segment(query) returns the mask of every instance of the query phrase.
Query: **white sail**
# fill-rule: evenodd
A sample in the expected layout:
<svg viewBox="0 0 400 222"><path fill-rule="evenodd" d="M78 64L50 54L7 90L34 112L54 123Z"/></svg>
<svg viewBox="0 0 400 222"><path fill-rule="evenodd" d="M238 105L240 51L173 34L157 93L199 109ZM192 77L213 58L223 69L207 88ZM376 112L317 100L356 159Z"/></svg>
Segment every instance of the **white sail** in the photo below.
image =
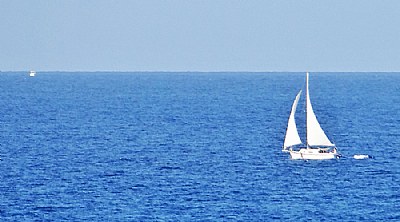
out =
<svg viewBox="0 0 400 222"><path fill-rule="evenodd" d="M291 111L288 122L288 125L284 142L283 150L285 150L289 147L300 144L302 143L299 135L297 129L295 121L295 114L298 102L302 91L300 89L300 91L297 95L293 103Z"/></svg>
<svg viewBox="0 0 400 222"><path fill-rule="evenodd" d="M309 75L307 71L306 82L306 95L307 99L306 103L307 111L307 142L308 146L335 146L330 141L324 132L319 123L314 113L311 103L309 95L309 89L308 85Z"/></svg>

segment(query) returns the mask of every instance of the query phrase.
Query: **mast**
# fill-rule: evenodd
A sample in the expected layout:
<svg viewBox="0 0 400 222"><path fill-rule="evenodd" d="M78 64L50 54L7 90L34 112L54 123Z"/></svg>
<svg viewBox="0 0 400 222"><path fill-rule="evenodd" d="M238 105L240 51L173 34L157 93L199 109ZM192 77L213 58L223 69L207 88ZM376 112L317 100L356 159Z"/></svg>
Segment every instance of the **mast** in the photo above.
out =
<svg viewBox="0 0 400 222"><path fill-rule="evenodd" d="M309 101L309 89L308 85L309 79L309 74L307 71L306 75L306 116L305 121L306 119L306 125L305 123L306 127L306 148L309 148L308 143L308 118L307 120L308 116L307 114L308 110L308 103L307 101Z"/></svg>

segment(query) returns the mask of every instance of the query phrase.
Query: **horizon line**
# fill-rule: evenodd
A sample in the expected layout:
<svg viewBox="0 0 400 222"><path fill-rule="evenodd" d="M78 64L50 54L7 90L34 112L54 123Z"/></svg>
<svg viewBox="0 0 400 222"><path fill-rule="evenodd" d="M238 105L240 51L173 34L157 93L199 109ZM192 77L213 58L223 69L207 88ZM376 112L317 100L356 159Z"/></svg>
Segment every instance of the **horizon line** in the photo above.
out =
<svg viewBox="0 0 400 222"><path fill-rule="evenodd" d="M181 71L151 70L122 71L112 70L91 70L93 71L87 70L13 70L15 71L9 70L0 70L0 73L16 73L34 71L37 73L39 72L46 73L54 72L65 73L80 73L84 72L91 73L143 73L301 73L305 72L314 73L400 73L400 71L314 71L310 70L300 71L248 71L250 70L244 71L195 71L197 70L191 71L189 70L185 71Z"/></svg>

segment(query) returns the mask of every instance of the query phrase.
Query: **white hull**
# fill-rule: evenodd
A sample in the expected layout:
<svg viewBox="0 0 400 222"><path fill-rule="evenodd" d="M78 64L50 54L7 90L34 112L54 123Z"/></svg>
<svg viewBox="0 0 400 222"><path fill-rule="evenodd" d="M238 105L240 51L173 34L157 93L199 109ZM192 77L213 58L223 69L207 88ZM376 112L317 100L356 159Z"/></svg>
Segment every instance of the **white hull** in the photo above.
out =
<svg viewBox="0 0 400 222"><path fill-rule="evenodd" d="M295 159L314 160L320 160L335 159L339 158L339 154L334 150L329 152L325 150L327 149L316 148L312 148L314 149L308 148L310 149L301 149L298 151L289 151L291 158L291 159Z"/></svg>

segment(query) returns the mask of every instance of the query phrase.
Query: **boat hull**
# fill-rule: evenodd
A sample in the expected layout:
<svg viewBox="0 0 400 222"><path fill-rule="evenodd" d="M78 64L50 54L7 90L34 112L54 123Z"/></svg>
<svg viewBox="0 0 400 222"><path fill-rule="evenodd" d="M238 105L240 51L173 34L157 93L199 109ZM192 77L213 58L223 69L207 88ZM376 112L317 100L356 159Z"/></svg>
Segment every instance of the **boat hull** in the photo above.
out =
<svg viewBox="0 0 400 222"><path fill-rule="evenodd" d="M291 159L295 159L312 160L321 160L336 159L340 157L340 156L335 150L330 152L326 151L326 149L317 148L315 149L301 149L298 151L291 151L289 152L291 157Z"/></svg>

